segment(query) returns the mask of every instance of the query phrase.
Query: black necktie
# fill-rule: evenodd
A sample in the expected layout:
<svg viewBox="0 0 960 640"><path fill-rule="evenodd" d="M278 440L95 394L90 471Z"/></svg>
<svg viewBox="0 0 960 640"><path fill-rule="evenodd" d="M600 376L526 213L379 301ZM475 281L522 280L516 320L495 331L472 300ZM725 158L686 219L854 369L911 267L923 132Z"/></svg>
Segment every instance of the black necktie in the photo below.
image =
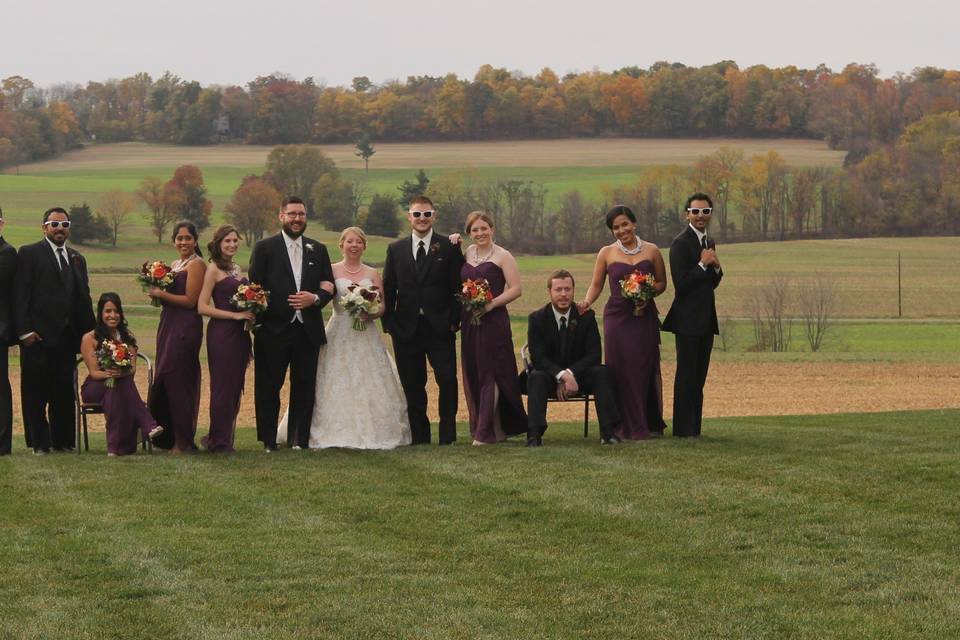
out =
<svg viewBox="0 0 960 640"><path fill-rule="evenodd" d="M423 266L424 260L426 254L423 240L419 240L418 247L416 255L416 263L418 268Z"/></svg>
<svg viewBox="0 0 960 640"><path fill-rule="evenodd" d="M566 352L567 336L567 319L565 315L560 318L559 331L559 335L560 353L562 359Z"/></svg>
<svg viewBox="0 0 960 640"><path fill-rule="evenodd" d="M69 265L64 254L64 250L62 246L57 249L59 263L61 272L65 276L67 276L69 267Z"/></svg>
<svg viewBox="0 0 960 640"><path fill-rule="evenodd" d="M703 249L707 249L709 248L706 235L704 235L701 240L701 245Z"/></svg>

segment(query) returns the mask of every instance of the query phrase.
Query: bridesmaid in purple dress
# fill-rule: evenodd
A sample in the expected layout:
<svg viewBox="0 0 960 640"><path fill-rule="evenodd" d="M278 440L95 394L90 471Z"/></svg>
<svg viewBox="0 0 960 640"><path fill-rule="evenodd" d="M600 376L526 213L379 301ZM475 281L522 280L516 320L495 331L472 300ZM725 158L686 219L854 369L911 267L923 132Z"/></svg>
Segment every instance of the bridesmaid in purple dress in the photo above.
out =
<svg viewBox="0 0 960 640"><path fill-rule="evenodd" d="M119 296L115 293L105 293L100 296L97 306L97 324L94 330L84 334L81 343L81 353L89 374L81 387L81 397L85 403L97 403L102 405L106 421L106 433L108 456L126 455L135 453L137 445L137 430L141 431L145 438L154 438L163 432L147 409L134 382L137 343L133 335L129 332ZM119 340L129 347L133 366L129 369L103 369L98 360L97 350L101 342L107 339ZM112 380L112 386L107 386L107 380Z"/></svg>
<svg viewBox="0 0 960 640"><path fill-rule="evenodd" d="M510 252L494 244L494 226L492 218L486 213L477 211L468 215L465 230L474 242L465 252L466 261L461 270L461 280L485 278L489 282L494 298L488 303L480 316L480 325L472 324L473 313L465 307L461 322L461 358L464 392L469 412L471 437L475 446L496 443L509 436L527 432L527 417L522 402L507 305L521 296L520 274L516 261Z"/></svg>
<svg viewBox="0 0 960 640"><path fill-rule="evenodd" d="M598 254L590 286L583 301L578 306L581 313L590 307L603 290L605 278L610 281L610 296L604 308L604 358L615 383L622 422L615 431L614 442L624 439L643 439L662 436L665 425L662 416L662 383L660 369L660 340L658 310L653 300L637 305L622 295L620 281L635 271L645 275L652 273L656 279L655 296L660 294L666 289L666 277L663 257L655 244L642 241L636 235L636 217L629 207L617 205L606 214L606 223L616 239L614 243L602 248Z"/></svg>
<svg viewBox="0 0 960 640"><path fill-rule="evenodd" d="M239 285L247 282L233 260L239 246L239 234L232 225L221 225L215 232L212 240L208 245L212 266L206 270L198 302L199 313L210 318L207 329L207 351L210 376L210 432L201 442L211 453L230 453L234 451L233 443L237 417L244 385L246 369L250 359L251 341L244 322L254 322L254 315L248 311L237 311L230 302Z"/></svg>
<svg viewBox="0 0 960 640"><path fill-rule="evenodd" d="M155 440L154 444L171 450L173 454L196 451L195 439L200 399L201 372L199 354L203 338L203 321L196 309L206 268L198 243L196 226L191 221L179 221L174 227L173 240L180 258L171 265L175 275L174 282L168 290L153 288L148 292L151 298L159 300L163 307L157 332L156 365L154 384L151 395L151 410L159 422L167 428L168 436L162 440Z"/></svg>

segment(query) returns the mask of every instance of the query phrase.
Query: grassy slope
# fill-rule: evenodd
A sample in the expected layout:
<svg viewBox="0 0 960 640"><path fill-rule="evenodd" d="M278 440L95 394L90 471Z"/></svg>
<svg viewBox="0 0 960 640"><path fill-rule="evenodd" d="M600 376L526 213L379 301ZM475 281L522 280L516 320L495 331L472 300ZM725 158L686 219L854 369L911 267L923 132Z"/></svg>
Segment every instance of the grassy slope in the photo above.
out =
<svg viewBox="0 0 960 640"><path fill-rule="evenodd" d="M230 457L197 456L175 459L158 455L111 461L102 456L16 457L0 460L3 580L0 584L0 638L155 638L656 638L752 637L757 638L944 638L958 635L956 539L960 411L718 420L708 422L702 442L665 440L605 448L578 438L576 425L556 425L548 435L548 446L535 452L514 444L485 448L412 448L389 452L284 452L270 456L251 450L252 430L239 432L247 451Z"/></svg>

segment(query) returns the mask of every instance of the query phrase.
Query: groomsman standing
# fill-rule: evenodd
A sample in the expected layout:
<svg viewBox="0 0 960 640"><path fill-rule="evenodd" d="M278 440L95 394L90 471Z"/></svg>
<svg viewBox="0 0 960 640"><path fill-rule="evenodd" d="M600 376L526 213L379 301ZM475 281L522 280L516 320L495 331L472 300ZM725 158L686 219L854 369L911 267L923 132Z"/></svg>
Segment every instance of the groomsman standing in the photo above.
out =
<svg viewBox="0 0 960 640"><path fill-rule="evenodd" d="M4 224L2 209L0 212L0 456L10 454L12 449L12 394L8 374L8 359L9 347L15 339L15 331L12 325L12 286L15 274L17 254L15 248L5 241L2 235Z"/></svg>
<svg viewBox="0 0 960 640"><path fill-rule="evenodd" d="M95 327L95 321L89 289L86 261L82 255L66 245L71 223L66 210L56 207L45 211L43 218L44 239L37 243L21 247L18 258L17 275L14 287L14 322L21 345L21 400L25 429L28 433L28 443L37 455L48 453L51 449L62 451L73 449L75 412L72 388L72 375L82 335Z"/></svg>
<svg viewBox="0 0 960 640"><path fill-rule="evenodd" d="M455 332L459 329L461 308L455 297L461 287L460 272L464 260L460 247L451 243L448 237L432 232L436 214L432 201L425 196L417 196L410 201L408 213L412 234L390 244L387 250L383 274L385 312L382 319L383 328L392 338L399 377L406 397L413 444L429 444L431 439L430 423L427 417L426 362L430 361L439 389L439 445L450 445L456 440L456 417L458 401Z"/></svg>
<svg viewBox="0 0 960 640"><path fill-rule="evenodd" d="M714 290L720 284L723 274L715 249L715 241L706 235L713 209L711 197L703 193L694 193L686 202L686 218L689 226L673 239L670 251L670 269L675 292L674 301L662 325L663 330L675 333L677 363L674 388L673 435L677 437L699 437L701 433L703 398L703 388L707 377L714 337L719 333Z"/></svg>

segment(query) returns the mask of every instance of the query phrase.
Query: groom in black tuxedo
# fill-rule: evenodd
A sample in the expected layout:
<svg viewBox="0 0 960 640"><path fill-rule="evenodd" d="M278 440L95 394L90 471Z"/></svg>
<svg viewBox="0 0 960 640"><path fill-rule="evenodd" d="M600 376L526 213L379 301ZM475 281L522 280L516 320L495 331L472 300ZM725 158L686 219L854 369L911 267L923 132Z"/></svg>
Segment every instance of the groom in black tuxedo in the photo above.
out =
<svg viewBox="0 0 960 640"><path fill-rule="evenodd" d="M276 437L280 406L280 392L289 367L291 389L288 424L288 440L296 448L307 449L316 388L316 374L319 349L326 341L321 309L333 298L334 277L327 249L324 245L303 235L307 226L305 205L302 199L292 196L284 199L279 214L282 232L258 242L253 249L248 273L251 282L259 284L270 293L268 308L256 318L260 325L254 340L255 368L255 403L257 436L267 452L277 450Z"/></svg>
<svg viewBox="0 0 960 640"><path fill-rule="evenodd" d="M426 360L430 361L439 389L439 445L452 444L456 438L456 418L458 399L455 334L459 328L461 307L456 297L461 285L460 272L464 260L460 247L451 243L448 238L434 233L432 227L437 216L432 201L425 196L417 196L410 201L408 215L413 234L390 244L387 251L383 275L385 310L382 320L384 330L391 335L400 379L406 397L413 444L428 444L431 439L430 423L427 417L427 399L425 386L427 381Z"/></svg>
<svg viewBox="0 0 960 640"><path fill-rule="evenodd" d="M21 247L18 254L16 279L14 285L14 322L21 345L21 403L28 445L38 454L48 453L51 447L59 451L72 450L75 445L75 411L72 387L72 375L82 336L95 327L95 321L89 289L86 261L82 255L65 244L70 232L70 217L64 209L57 207L45 211L43 220L44 239L37 243Z"/></svg>
<svg viewBox="0 0 960 640"><path fill-rule="evenodd" d="M528 401L528 447L542 446L542 436L547 427L546 410L548 398L566 399L570 395L593 394L600 427L602 444L613 444L621 441L613 432L620 419L608 370L601 362L601 340L594 312L590 310L581 315L573 303L575 282L572 274L565 270L557 270L550 275L547 284L551 302L544 307L530 314L528 320L528 345L532 369L526 373Z"/></svg>
<svg viewBox="0 0 960 640"><path fill-rule="evenodd" d="M688 198L685 209L688 226L672 240L669 258L671 275L675 291L674 301L662 325L662 330L675 333L677 363L674 388L673 421L673 435L677 437L700 437L704 389L715 335L719 333L714 291L719 286L723 273L716 252L715 241L706 235L713 209L711 197L703 193L696 193Z"/></svg>
<svg viewBox="0 0 960 640"><path fill-rule="evenodd" d="M16 269L17 253L13 246L6 242L2 235L4 224L2 210L0 210L0 456L10 454L12 449L12 430L13 426L12 393L8 375L8 360L9 346L14 343L15 335L12 318L12 288Z"/></svg>

